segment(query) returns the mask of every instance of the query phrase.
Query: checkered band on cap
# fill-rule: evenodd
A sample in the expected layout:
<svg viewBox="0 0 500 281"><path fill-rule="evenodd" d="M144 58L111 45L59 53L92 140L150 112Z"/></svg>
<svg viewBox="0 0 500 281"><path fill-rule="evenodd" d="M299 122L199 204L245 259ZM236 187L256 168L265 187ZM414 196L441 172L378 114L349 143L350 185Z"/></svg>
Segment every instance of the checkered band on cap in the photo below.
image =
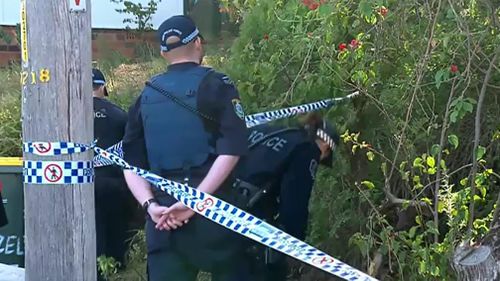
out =
<svg viewBox="0 0 500 281"><path fill-rule="evenodd" d="M330 135L328 135L325 131L321 129L317 129L316 134L320 139L327 143L332 150L336 149L335 148L335 143L333 139L332 139Z"/></svg>

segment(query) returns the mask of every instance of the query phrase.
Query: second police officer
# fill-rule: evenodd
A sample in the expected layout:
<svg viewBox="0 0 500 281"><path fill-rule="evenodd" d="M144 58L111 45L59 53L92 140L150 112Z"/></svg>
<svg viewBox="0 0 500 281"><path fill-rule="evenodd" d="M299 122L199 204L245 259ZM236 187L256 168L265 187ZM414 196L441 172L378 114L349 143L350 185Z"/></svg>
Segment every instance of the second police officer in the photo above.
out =
<svg viewBox="0 0 500 281"><path fill-rule="evenodd" d="M247 131L238 92L228 77L209 68L200 66L204 55L201 36L193 21L185 16L174 16L162 23L158 30L162 56L169 64L167 71L152 78L129 111L127 127L123 143L124 157L132 165L147 169L165 178L184 183L230 202L233 181L232 172L240 157L247 153ZM151 187L147 181L130 171L125 171L125 176L131 191L147 213L146 232L148 277L150 281L195 281L199 270L212 272L212 281L244 281L245 264L238 261L240 253L238 235L198 215L167 194Z"/></svg>
<svg viewBox="0 0 500 281"><path fill-rule="evenodd" d="M303 125L288 127L273 125L263 125L252 128L249 137L249 154L238 164L237 171L238 180L235 185L239 192L246 208L249 212L281 229L300 240L304 240L308 221L308 209L311 192L315 181L318 164L322 164L328 167L332 166L333 153L339 138L336 130L316 113L309 115ZM253 280L264 281L285 281L288 273L287 259L285 255L252 242L249 246L249 259L253 261L252 274Z"/></svg>

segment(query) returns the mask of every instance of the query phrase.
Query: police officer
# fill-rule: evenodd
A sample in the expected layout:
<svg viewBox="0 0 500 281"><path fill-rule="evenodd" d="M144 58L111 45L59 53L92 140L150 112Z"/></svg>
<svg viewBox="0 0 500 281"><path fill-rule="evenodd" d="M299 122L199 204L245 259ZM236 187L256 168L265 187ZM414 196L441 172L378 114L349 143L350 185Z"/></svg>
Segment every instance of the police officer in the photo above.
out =
<svg viewBox="0 0 500 281"><path fill-rule="evenodd" d="M307 119L305 125L297 127L288 127L264 125L253 128L249 136L249 154L239 164L237 168L238 180L236 186L245 201L248 210L255 215L282 229L296 238L304 240L308 217L308 207L311 191L315 180L318 163L330 167L332 166L332 154L339 139L335 129L317 114L310 114ZM253 272L255 280L278 281L285 281L288 269L285 256L268 248L253 244L250 248L251 255L255 258Z"/></svg>
<svg viewBox="0 0 500 281"><path fill-rule="evenodd" d="M104 166L95 169L95 201L97 257L104 255L108 257L112 257L123 265L126 248L127 231L128 221L131 215L130 210L131 195L127 188L121 169L117 166ZM97 145L103 148L109 147L120 141L124 136L127 119L127 113L106 99L108 95L105 78L102 72L97 69L92 69L93 91L94 123L94 137L98 140ZM98 277L102 280L102 276Z"/></svg>
<svg viewBox="0 0 500 281"><path fill-rule="evenodd" d="M131 164L151 171L168 179L184 183L230 202L233 182L232 171L239 159L247 150L247 132L238 92L228 77L209 68L200 66L204 55L201 36L193 21L185 16L174 16L162 23L158 31L162 57L169 62L167 71L152 78L146 85L137 101L129 110L128 122L123 147L125 160ZM167 194L152 187L144 179L130 171L125 171L125 176L131 191L147 213L146 230L148 278L152 281L195 281L199 270L211 272L213 281L242 281L244 266L236 266L240 252L238 235L198 215Z"/></svg>

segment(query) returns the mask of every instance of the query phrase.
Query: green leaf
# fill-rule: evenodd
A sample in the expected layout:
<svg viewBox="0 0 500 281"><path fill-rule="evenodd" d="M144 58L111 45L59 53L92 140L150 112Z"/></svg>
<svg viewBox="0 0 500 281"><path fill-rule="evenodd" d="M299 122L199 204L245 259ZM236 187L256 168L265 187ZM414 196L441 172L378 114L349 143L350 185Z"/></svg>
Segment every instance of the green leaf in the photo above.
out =
<svg viewBox="0 0 500 281"><path fill-rule="evenodd" d="M421 216L417 215L415 218L415 222L419 225L422 225L422 221Z"/></svg>
<svg viewBox="0 0 500 281"><path fill-rule="evenodd" d="M364 185L370 190L371 190L375 188L375 186L372 182L368 181L363 181L360 183Z"/></svg>
<svg viewBox="0 0 500 281"><path fill-rule="evenodd" d="M480 192L483 199L484 197L485 199L487 191L486 187L482 186L478 186L477 188Z"/></svg>
<svg viewBox="0 0 500 281"><path fill-rule="evenodd" d="M436 156L437 156L441 149L439 145L438 144L434 144L431 148L431 155Z"/></svg>
<svg viewBox="0 0 500 281"><path fill-rule="evenodd" d="M366 154L369 161L373 161L375 156L375 155L372 151L368 151Z"/></svg>
<svg viewBox="0 0 500 281"><path fill-rule="evenodd" d="M473 112L473 106L472 104L467 102L463 102L463 109L468 112L471 113Z"/></svg>
<svg viewBox="0 0 500 281"><path fill-rule="evenodd" d="M427 173L430 175L434 175L437 171L438 170L434 167L432 168L428 168Z"/></svg>
<svg viewBox="0 0 500 281"><path fill-rule="evenodd" d="M413 163L413 167L423 167L422 162L423 164L423 159L419 157L415 158L415 159Z"/></svg>
<svg viewBox="0 0 500 281"><path fill-rule="evenodd" d="M479 145L476 151L476 160L478 160L482 159L486 152L486 149L484 147L480 146Z"/></svg>
<svg viewBox="0 0 500 281"><path fill-rule="evenodd" d="M460 180L460 185L464 186L465 187L466 186L468 182L468 178L464 178Z"/></svg>
<svg viewBox="0 0 500 281"><path fill-rule="evenodd" d="M439 70L435 75L435 81L437 89L439 89L442 81L443 81L443 76L445 72L444 70Z"/></svg>
<svg viewBox="0 0 500 281"><path fill-rule="evenodd" d="M448 136L448 141L452 146L453 144L454 150L455 148L456 150L459 145L459 141L458 137L454 134Z"/></svg>
<svg viewBox="0 0 500 281"><path fill-rule="evenodd" d="M358 145L353 145L352 148L352 154L356 154L355 153L358 147Z"/></svg>
<svg viewBox="0 0 500 281"><path fill-rule="evenodd" d="M412 239L415 237L416 231L418 227L416 226L412 226L414 227L411 227L408 233L409 238Z"/></svg>
<svg viewBox="0 0 500 281"><path fill-rule="evenodd" d="M430 156L428 156L426 160L427 165L432 168L435 167L435 163L436 165L434 157Z"/></svg>
<svg viewBox="0 0 500 281"><path fill-rule="evenodd" d="M381 170L383 173L383 175L386 175L387 173L387 163L385 162L381 164Z"/></svg>
<svg viewBox="0 0 500 281"><path fill-rule="evenodd" d="M359 5L359 10L362 16L366 17L370 17L372 15L373 11L372 6L370 2L371 1L361 1Z"/></svg>
<svg viewBox="0 0 500 281"><path fill-rule="evenodd" d="M332 14L333 9L333 5L329 5L325 4L326 5L321 5L319 8L319 15L323 16L327 16L331 14Z"/></svg>
<svg viewBox="0 0 500 281"><path fill-rule="evenodd" d="M426 197L422 198L421 201L422 201L428 204L428 205L432 205L432 203L430 199Z"/></svg>
<svg viewBox="0 0 500 281"><path fill-rule="evenodd" d="M476 100L475 100L471 98L466 98L465 101L472 104L477 104Z"/></svg>
<svg viewBox="0 0 500 281"><path fill-rule="evenodd" d="M439 201L438 203L438 207L437 210L438 208L438 213L442 213L444 211L445 207L445 205L443 201Z"/></svg>
<svg viewBox="0 0 500 281"><path fill-rule="evenodd" d="M444 210L444 209L446 206L443 201L439 201L438 204L438 213L442 213Z"/></svg>
<svg viewBox="0 0 500 281"><path fill-rule="evenodd" d="M446 162L442 159L440 162L440 167L444 170L446 170L447 169L446 164Z"/></svg>
<svg viewBox="0 0 500 281"><path fill-rule="evenodd" d="M420 183L420 176L417 175L413 177L413 182L416 184Z"/></svg>
<svg viewBox="0 0 500 281"><path fill-rule="evenodd" d="M458 111L453 111L450 115L450 122L452 123L456 123L458 116Z"/></svg>
<svg viewBox="0 0 500 281"><path fill-rule="evenodd" d="M399 168L401 169L399 170L404 170L406 168L407 162L408 161L404 161L402 163L401 161Z"/></svg>

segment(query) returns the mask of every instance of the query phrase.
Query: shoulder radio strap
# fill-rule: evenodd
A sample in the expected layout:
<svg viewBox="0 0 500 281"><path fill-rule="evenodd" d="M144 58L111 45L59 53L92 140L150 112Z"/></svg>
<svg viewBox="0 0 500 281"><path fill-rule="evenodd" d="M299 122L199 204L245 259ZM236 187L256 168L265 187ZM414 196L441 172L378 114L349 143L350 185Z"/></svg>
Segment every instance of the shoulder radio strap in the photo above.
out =
<svg viewBox="0 0 500 281"><path fill-rule="evenodd" d="M212 117L208 115L203 113L197 109L187 104L173 95L169 92L155 84L150 81L146 81L145 85L160 93L170 99L175 103L184 108L188 110L202 118L206 120L214 123L218 125L218 122Z"/></svg>

